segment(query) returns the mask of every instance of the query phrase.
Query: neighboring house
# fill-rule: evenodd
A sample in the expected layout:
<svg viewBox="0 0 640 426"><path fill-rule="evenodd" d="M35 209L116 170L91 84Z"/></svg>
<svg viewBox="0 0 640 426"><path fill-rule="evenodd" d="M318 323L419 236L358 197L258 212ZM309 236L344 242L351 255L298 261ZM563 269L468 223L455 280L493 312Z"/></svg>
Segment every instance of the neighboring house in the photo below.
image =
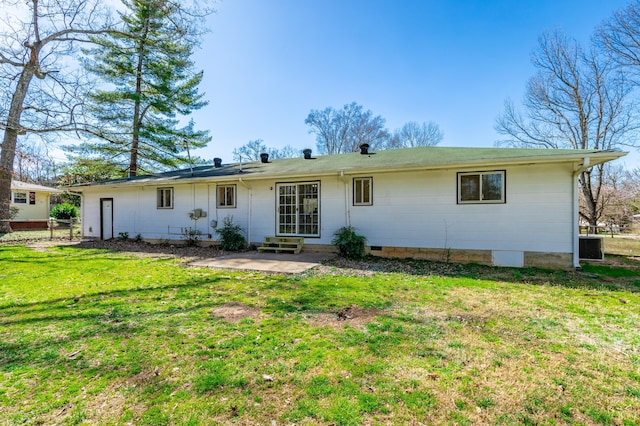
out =
<svg viewBox="0 0 640 426"><path fill-rule="evenodd" d="M306 149L305 157L239 164L223 164L215 158L215 165L84 185L74 188L83 193L82 214L83 236L107 239L125 232L132 236L140 235L146 240L180 240L183 229L196 229L202 232L204 241L216 239L215 227L221 225L223 218L233 215L233 222L244 229L249 242L259 244L268 236L303 236L307 251L332 249L331 241L338 228L350 225L367 238L367 251L376 256L462 261L507 266L537 266L570 268L578 265L578 174L583 170L627 154L616 151L535 149L422 147L403 149L312 157Z"/></svg>
<svg viewBox="0 0 640 426"><path fill-rule="evenodd" d="M50 209L50 195L64 192L58 189L35 184L12 180L11 185L11 200L10 207L18 208L18 214L10 222L13 230L28 229L47 229Z"/></svg>

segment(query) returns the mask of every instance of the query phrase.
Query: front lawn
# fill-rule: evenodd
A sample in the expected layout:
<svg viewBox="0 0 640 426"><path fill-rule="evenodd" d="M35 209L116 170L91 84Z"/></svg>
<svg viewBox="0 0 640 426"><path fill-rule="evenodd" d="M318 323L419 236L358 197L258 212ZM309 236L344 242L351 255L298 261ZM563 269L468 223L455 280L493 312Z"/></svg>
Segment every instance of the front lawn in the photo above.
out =
<svg viewBox="0 0 640 426"><path fill-rule="evenodd" d="M216 424L345 424L640 424L640 275L623 266L586 266L587 272L574 273L437 265L416 262L396 263L399 272L373 272L375 261L347 270L339 262L302 275L288 276L184 268L177 259L146 257L66 246L40 252L21 246L0 245L0 424L145 424L149 425Z"/></svg>

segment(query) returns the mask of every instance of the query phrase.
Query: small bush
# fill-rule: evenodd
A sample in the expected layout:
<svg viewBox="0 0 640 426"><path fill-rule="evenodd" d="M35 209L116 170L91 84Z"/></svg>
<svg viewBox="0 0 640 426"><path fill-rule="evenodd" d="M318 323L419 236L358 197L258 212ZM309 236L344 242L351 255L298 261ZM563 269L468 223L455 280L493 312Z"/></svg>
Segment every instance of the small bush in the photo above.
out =
<svg viewBox="0 0 640 426"><path fill-rule="evenodd" d="M334 235L332 242L333 245L336 246L341 256L350 259L360 259L364 257L365 253L365 249L366 237L357 234L355 228L351 226L340 228Z"/></svg>
<svg viewBox="0 0 640 426"><path fill-rule="evenodd" d="M122 241L127 241L129 239L129 235L128 232L120 232L117 238Z"/></svg>
<svg viewBox="0 0 640 426"><path fill-rule="evenodd" d="M201 238L202 232L199 230L191 228L182 228L182 236L187 246L198 246Z"/></svg>
<svg viewBox="0 0 640 426"><path fill-rule="evenodd" d="M238 251L244 249L247 245L245 237L241 233L243 229L239 226L233 224L233 216L228 216L223 219L223 227L215 230L219 237L220 248L226 251Z"/></svg>
<svg viewBox="0 0 640 426"><path fill-rule="evenodd" d="M56 218L54 219L68 220L72 218L76 218L78 215L78 208L72 204L66 203L62 203L64 204L59 204L54 206L51 211L51 217Z"/></svg>

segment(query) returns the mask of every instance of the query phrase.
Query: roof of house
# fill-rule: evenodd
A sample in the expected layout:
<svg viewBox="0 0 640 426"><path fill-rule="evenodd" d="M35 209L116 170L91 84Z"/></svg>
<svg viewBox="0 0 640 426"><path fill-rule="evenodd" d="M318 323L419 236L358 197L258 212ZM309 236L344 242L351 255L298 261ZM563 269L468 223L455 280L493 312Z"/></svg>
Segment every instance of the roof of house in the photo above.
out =
<svg viewBox="0 0 640 426"><path fill-rule="evenodd" d="M56 193L62 193L63 190L36 184L24 182L13 180L11 182L11 191L28 191L35 192Z"/></svg>
<svg viewBox="0 0 640 426"><path fill-rule="evenodd" d="M79 184L78 187L100 185L120 186L154 184L168 184L178 180L206 180L222 181L230 178L248 180L269 178L321 176L339 173L346 174L439 169L451 167L494 167L521 164L548 163L573 163L579 166L586 162L585 166L592 166L622 157L627 152L607 150L522 149L516 148L469 148L447 147L418 147L370 152L366 155L359 152L333 155L313 156L310 160L302 157L270 160L266 163L259 162L224 164L219 167L209 165L160 173L86 184Z"/></svg>

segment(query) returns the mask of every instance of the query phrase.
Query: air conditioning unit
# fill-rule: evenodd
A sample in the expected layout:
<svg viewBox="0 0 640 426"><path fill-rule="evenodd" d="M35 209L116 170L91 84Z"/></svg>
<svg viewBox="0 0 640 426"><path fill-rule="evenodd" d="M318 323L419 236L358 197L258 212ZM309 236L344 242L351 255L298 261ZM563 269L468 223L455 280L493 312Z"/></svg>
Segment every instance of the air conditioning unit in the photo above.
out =
<svg viewBox="0 0 640 426"><path fill-rule="evenodd" d="M582 260L604 260L604 248L603 239L598 236L579 236L579 258Z"/></svg>
<svg viewBox="0 0 640 426"><path fill-rule="evenodd" d="M189 216L192 220L196 220L200 218L205 217L207 216L207 212L202 210L203 209L197 208L199 209L195 209L191 212L189 212Z"/></svg>

